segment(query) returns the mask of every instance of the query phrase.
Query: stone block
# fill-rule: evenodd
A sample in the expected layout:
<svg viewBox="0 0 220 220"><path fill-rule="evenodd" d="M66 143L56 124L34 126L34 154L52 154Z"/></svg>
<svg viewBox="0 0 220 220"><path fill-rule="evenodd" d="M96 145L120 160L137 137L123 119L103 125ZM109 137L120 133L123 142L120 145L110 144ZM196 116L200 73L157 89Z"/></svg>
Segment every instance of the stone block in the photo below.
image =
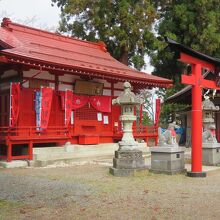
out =
<svg viewBox="0 0 220 220"><path fill-rule="evenodd" d="M113 158L113 167L120 169L134 169L138 167L143 167L145 166L145 162L144 158L138 159L139 160L133 159L125 159L125 158L123 159Z"/></svg>
<svg viewBox="0 0 220 220"><path fill-rule="evenodd" d="M142 151L138 150L123 150L125 151L121 150L117 150L119 151L115 151L115 158L122 159L130 159L137 160L141 158L142 158Z"/></svg>
<svg viewBox="0 0 220 220"><path fill-rule="evenodd" d="M117 176L136 176L134 175L141 172L144 173L147 169L147 168L145 164L145 160L142 155L142 151L136 150L117 150L119 151L115 151L115 156L113 159L113 167L111 167L109 171L112 175Z"/></svg>
<svg viewBox="0 0 220 220"><path fill-rule="evenodd" d="M69 144L65 144L64 147L65 152L74 152L74 145Z"/></svg>
<svg viewBox="0 0 220 220"><path fill-rule="evenodd" d="M28 161L26 160L14 160L10 162L4 161L0 161L0 167L7 168L21 168L28 167Z"/></svg>
<svg viewBox="0 0 220 220"><path fill-rule="evenodd" d="M220 164L220 143L203 143L202 146L202 164L204 165L211 166L215 166L219 164Z"/></svg>
<svg viewBox="0 0 220 220"><path fill-rule="evenodd" d="M132 169L119 169L112 167L111 166L109 170L110 174L111 174L118 177L136 176L142 176L147 175L149 171L148 170L146 167L142 168Z"/></svg>
<svg viewBox="0 0 220 220"><path fill-rule="evenodd" d="M185 167L184 154L185 148L183 147L156 147L151 149L151 169L150 171L158 173L172 174L185 172Z"/></svg>

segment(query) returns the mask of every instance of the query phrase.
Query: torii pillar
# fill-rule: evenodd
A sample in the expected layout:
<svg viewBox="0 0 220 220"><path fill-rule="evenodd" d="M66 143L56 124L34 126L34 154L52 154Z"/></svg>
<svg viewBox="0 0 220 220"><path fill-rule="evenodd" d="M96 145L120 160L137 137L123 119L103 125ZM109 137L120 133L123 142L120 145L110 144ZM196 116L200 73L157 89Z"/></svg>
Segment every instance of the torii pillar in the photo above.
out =
<svg viewBox="0 0 220 220"><path fill-rule="evenodd" d="M206 173L202 171L202 89L205 88L216 89L220 89L219 87L217 87L215 82L210 80L205 80L202 75L202 69L213 71L215 70L215 65L206 61L199 59L185 53L181 52L179 60L188 64L191 64L192 68L192 75L182 75L182 80L180 81L184 84L191 85L192 87L192 131L191 135L192 139L191 166L191 171L186 173L189 177L206 177Z"/></svg>

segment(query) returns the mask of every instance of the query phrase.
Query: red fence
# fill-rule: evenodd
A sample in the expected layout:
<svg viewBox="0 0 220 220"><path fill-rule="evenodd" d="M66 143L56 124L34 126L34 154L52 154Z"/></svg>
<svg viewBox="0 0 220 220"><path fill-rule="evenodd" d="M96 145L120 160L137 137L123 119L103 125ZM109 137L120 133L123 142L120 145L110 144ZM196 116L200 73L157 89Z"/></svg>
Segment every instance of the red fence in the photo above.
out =
<svg viewBox="0 0 220 220"><path fill-rule="evenodd" d="M1 144L5 144L7 148L6 150L6 154L4 155L0 155L0 159L5 159L9 162L14 159L27 159L32 160L33 156L33 144L36 143L48 143L64 141L68 141L71 137L67 128L65 127L50 127L49 126L47 130L41 130L37 127L22 126L20 127L13 128L7 127L0 127L0 142ZM28 151L26 155L13 156L12 153L12 146L14 145L18 145L20 144L27 144L28 146Z"/></svg>
<svg viewBox="0 0 220 220"><path fill-rule="evenodd" d="M58 127L56 126L52 127L48 127L48 129L46 130L40 130L40 128L36 127L24 126L21 126L13 128L7 127L0 127L0 136L1 140L7 139L8 140L22 139L24 138L28 140L31 139L42 139L46 138L46 139L50 138L54 138L56 139L62 137L68 137L70 138L69 134L69 130L65 127Z"/></svg>
<svg viewBox="0 0 220 220"><path fill-rule="evenodd" d="M33 155L33 143L44 143L65 142L71 140L74 136L73 132L67 128L63 126L62 127L54 126L55 127L50 126L47 130L41 130L37 127L23 126L14 128L6 127L0 127L0 144L5 144L7 147L6 151L6 155L0 155L0 159L7 159L8 162L14 159L32 159ZM150 138L155 140L155 145L157 145L158 139L158 126L133 126L133 133L135 138L143 139L148 143ZM28 146L28 150L27 155L13 156L12 153L12 145L27 144ZM122 130L114 130L112 136L112 140L120 140L122 136Z"/></svg>
<svg viewBox="0 0 220 220"><path fill-rule="evenodd" d="M138 138L145 140L147 144L148 143L150 139L154 139L155 145L156 146L158 142L158 126L133 126L133 134L136 140ZM121 138L123 133L121 129L119 131L118 127L115 131L114 129L114 137L117 138Z"/></svg>

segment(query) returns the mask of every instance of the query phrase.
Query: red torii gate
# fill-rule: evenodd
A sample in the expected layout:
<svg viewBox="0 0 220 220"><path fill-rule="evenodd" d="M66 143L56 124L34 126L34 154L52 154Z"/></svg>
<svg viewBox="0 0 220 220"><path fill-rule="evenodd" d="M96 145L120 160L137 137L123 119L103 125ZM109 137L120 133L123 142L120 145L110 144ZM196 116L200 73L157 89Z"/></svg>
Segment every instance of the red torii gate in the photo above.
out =
<svg viewBox="0 0 220 220"><path fill-rule="evenodd" d="M202 89L204 88L215 89L220 90L220 88L217 81L205 80L202 75L202 68L213 72L217 74L217 79L219 76L220 59L214 58L198 52L191 49L169 38L165 38L166 42L169 44L169 48L175 53L175 58L187 64L191 64L192 68L192 75L181 75L181 81L183 84L192 85L192 131L191 135L192 139L192 156L191 154L192 159L191 172L187 172L187 175L191 177L205 177L206 173L202 171Z"/></svg>

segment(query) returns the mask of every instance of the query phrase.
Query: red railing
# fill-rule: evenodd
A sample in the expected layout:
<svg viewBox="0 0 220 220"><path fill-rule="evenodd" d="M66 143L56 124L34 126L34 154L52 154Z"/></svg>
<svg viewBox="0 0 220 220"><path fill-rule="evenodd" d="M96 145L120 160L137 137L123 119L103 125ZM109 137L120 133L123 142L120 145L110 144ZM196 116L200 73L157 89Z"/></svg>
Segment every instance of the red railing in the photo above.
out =
<svg viewBox="0 0 220 220"><path fill-rule="evenodd" d="M133 126L133 134L135 138L143 138L148 144L149 139L154 139L155 141L155 146L157 145L158 141L158 126L157 126L151 125L153 126ZM116 127L114 131L114 136L117 137L121 137L123 132L122 129L118 129L118 127Z"/></svg>
<svg viewBox="0 0 220 220"><path fill-rule="evenodd" d="M135 126L133 127L134 131L134 135L137 134L144 134L148 136L155 135L159 134L158 133L158 126L153 126L153 125L151 126Z"/></svg>
<svg viewBox="0 0 220 220"><path fill-rule="evenodd" d="M31 160L33 156L33 152L32 148L34 143L53 142L66 140L71 139L72 135L72 131L65 127L54 126L54 127L50 126L47 130L41 130L37 127L23 126L14 128L6 127L0 127L0 142L7 145L7 155L0 155L0 159L7 159L8 162L14 159L29 159ZM155 139L155 145L157 145L158 139L158 126L134 126L133 129L134 137L144 139L148 143L149 139ZM12 144L28 144L28 155L12 156ZM113 132L113 139L117 139L120 140L122 136L122 130L115 129Z"/></svg>
<svg viewBox="0 0 220 220"><path fill-rule="evenodd" d="M7 148L6 149L6 154L0 155L0 159L5 159L9 162L15 159L27 159L32 160L33 158L33 145L34 143L53 142L61 141L70 139L71 138L69 130L65 127L60 127L56 126L52 127L51 126L46 130L41 130L39 127L21 126L13 128L7 127L0 127L0 142L4 144L6 144ZM28 144L28 150L27 155L13 155L12 150L12 146L18 144Z"/></svg>
<svg viewBox="0 0 220 220"><path fill-rule="evenodd" d="M55 138L66 137L70 137L69 131L68 128L59 126L51 126L46 130L42 130L38 127L28 126L20 126L12 128L10 127L0 127L0 136L1 140L9 140L26 138L27 139L35 139L40 138L38 139L49 138Z"/></svg>
<svg viewBox="0 0 220 220"><path fill-rule="evenodd" d="M140 134L146 135L157 134L158 132L158 126L151 125L147 126L143 126L144 125L140 126L133 126L133 132L134 136L136 133L137 135ZM122 133L122 129L118 129L116 126L114 132L116 134L120 134Z"/></svg>

